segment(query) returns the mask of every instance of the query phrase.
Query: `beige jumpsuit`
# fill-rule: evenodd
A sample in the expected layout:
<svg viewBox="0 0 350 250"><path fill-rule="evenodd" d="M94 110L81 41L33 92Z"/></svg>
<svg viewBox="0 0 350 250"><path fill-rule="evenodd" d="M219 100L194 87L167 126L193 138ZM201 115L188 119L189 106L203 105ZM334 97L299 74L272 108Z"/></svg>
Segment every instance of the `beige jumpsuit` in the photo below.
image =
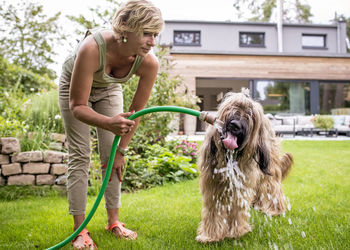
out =
<svg viewBox="0 0 350 250"><path fill-rule="evenodd" d="M69 89L73 67L80 43L74 53L67 58L62 67L62 72L59 83L59 103L64 123L68 144L68 150L69 156L67 186L69 206L69 213L73 215L80 215L85 214L88 183L88 171L90 163L90 129L88 125L76 119L73 115L69 108ZM128 75L123 78L119 79L110 76L105 73L106 53L106 44L104 39L101 34L101 29L97 30L88 31L87 34L92 34L98 46L100 55L99 70L94 73L92 86L89 101L89 106L98 113L108 116L114 116L123 112L123 100L121 84L127 82L135 73L142 62L143 57L137 56L131 69ZM105 208L110 209L120 208L121 204L121 186L118 177L114 176L107 186L105 193ZM97 127L98 146L99 156L100 154L101 165L107 165L111 147L115 135L111 132ZM104 178L106 167L101 171Z"/></svg>

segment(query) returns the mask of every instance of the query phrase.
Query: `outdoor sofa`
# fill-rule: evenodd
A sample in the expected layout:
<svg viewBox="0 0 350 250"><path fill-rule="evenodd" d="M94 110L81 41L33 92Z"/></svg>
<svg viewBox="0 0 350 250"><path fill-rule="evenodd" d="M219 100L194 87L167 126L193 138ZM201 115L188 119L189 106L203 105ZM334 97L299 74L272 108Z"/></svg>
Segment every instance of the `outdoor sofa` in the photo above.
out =
<svg viewBox="0 0 350 250"><path fill-rule="evenodd" d="M313 122L315 116L299 115L279 115L265 114L270 121L277 135L281 136L289 134L293 136L298 135L307 135L311 133L316 129ZM334 125L332 129L337 134L343 135L350 136L350 115L328 115L334 119Z"/></svg>

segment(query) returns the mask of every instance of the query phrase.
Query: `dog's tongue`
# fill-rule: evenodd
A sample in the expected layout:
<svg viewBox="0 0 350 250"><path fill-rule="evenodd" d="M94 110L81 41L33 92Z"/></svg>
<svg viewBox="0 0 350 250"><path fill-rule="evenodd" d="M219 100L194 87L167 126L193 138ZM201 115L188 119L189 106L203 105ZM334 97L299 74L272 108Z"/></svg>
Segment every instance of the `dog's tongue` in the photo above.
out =
<svg viewBox="0 0 350 250"><path fill-rule="evenodd" d="M237 137L232 135L231 133L227 133L227 137L223 140L222 141L226 149L233 150L237 148L238 148L237 141Z"/></svg>

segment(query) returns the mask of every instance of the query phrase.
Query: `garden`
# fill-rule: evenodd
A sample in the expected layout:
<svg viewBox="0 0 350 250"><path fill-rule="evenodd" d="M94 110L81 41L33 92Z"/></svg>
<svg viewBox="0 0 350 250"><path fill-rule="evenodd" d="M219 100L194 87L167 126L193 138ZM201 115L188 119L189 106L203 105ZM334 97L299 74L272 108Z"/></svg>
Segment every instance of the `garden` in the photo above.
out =
<svg viewBox="0 0 350 250"><path fill-rule="evenodd" d="M137 232L139 236L136 241L116 240L112 235L105 232L104 227L107 222L105 210L101 204L87 227L93 236L96 243L100 249L307 249L350 249L350 201L348 193L350 189L350 141L283 141L284 150L292 153L295 159L295 163L289 176L284 182L284 190L288 200L288 210L283 216L268 217L252 209L250 222L253 226L253 231L239 239L225 240L221 242L207 245L195 241L196 232L201 216L201 197L199 189L199 172L197 166L197 159L201 141L175 140L168 140L168 135L175 129L167 125L174 119L174 114L164 112L149 114L142 117L140 124L129 146L122 186L122 207L120 211L120 220L126 223L127 227ZM63 33L54 33L60 31L54 22L58 19L59 14L45 21L38 21L33 17L45 17L40 6L22 1L22 10L28 10L21 20L16 17L16 8L12 5L7 10L5 5L0 7L0 16L5 18L6 26L12 29L22 27L30 37L11 37L1 40L0 49L0 137L14 137L20 139L21 151L43 151L52 149L50 135L54 133L64 134L64 128L58 105L58 88L54 81L57 76L47 66L52 60L53 45L50 41L59 40ZM68 213L68 203L65 187L55 185L29 186L2 185L0 181L0 249L44 249L59 243L72 233L72 218ZM167 49L158 47L156 51L161 66L147 107L173 105L197 109L198 98L189 94L186 90L179 91L181 84L181 77L169 75L172 64ZM97 150L96 130L91 127L91 162L87 208L89 212L102 184L100 159ZM127 84L123 85L124 101L124 112L128 109L137 86L138 78L133 76ZM30 51L16 51L18 41L31 43L26 48L36 48L37 55ZM97 25L81 17L70 17L72 21L92 26ZM115 12L113 10L99 11L95 18ZM45 30L49 32L41 37L38 30ZM62 249L72 249L69 244ZM19 26L14 20L23 22ZM64 146L61 152L68 152Z"/></svg>
<svg viewBox="0 0 350 250"><path fill-rule="evenodd" d="M123 194L120 218L128 227L137 231L139 236L137 241L115 240L112 235L106 233L103 228L106 223L105 209L100 205L88 226L89 231L94 235L94 239L100 249L234 249L350 249L350 214L349 209L350 203L348 192L350 188L350 159L349 155L350 145L347 141L283 141L283 148L294 155L295 163L289 176L284 182L283 187L290 204L285 214L277 217L268 217L254 210L251 211L250 223L254 225L253 231L238 240L224 240L223 242L205 245L196 242L195 237L201 214L201 200L198 178L174 184L169 183L146 190L140 190ZM16 197L11 197L8 193L12 190L0 188L0 249L43 249L56 244L72 233L71 223L72 219L68 214L68 205L65 195L55 190L33 188L29 193L28 188L12 187L15 192L23 195ZM88 198L88 210L90 209L97 195L91 194ZM62 249L72 248L68 245Z"/></svg>

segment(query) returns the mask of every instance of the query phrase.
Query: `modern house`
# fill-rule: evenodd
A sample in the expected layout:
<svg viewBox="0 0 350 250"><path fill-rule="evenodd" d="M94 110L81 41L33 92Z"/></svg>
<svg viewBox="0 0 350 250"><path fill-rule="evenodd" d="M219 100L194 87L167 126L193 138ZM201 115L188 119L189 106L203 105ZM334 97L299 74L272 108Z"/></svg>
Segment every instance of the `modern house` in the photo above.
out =
<svg viewBox="0 0 350 250"><path fill-rule="evenodd" d="M175 63L172 74L182 76L184 85L189 92L201 98L200 109L206 111L215 111L223 95L229 91L240 91L242 87L249 88L252 96L263 105L265 113L278 114L330 114L334 108L350 107L350 56L347 52L346 22L337 22L327 25L305 24L282 24L282 35L278 35L277 23L242 22L172 21L165 21L165 28L159 38L160 45L170 47L170 51ZM193 117L186 115L184 125L185 133L189 135L204 130L204 125Z"/></svg>

